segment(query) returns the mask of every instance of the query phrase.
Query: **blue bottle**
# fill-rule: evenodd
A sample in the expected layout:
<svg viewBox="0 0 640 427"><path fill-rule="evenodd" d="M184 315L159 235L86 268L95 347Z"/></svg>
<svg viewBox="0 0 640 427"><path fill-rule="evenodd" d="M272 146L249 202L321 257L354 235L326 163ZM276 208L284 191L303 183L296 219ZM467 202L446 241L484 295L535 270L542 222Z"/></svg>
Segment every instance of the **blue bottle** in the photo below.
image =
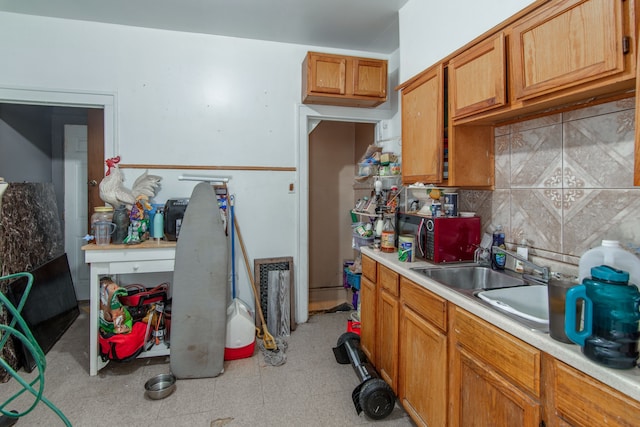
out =
<svg viewBox="0 0 640 427"><path fill-rule="evenodd" d="M506 260L506 253L498 250L494 250L493 247L498 247L505 248L505 235L501 225L497 225L495 230L493 233L492 252L491 260L493 269L503 270L505 268Z"/></svg>

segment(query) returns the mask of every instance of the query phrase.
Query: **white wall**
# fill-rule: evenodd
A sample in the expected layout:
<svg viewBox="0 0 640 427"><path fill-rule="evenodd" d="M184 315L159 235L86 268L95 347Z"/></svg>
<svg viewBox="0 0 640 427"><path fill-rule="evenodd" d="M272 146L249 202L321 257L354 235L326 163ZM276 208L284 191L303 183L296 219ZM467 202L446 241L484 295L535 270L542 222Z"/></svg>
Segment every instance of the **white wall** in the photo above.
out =
<svg viewBox="0 0 640 427"><path fill-rule="evenodd" d="M400 32L400 83L405 81L437 62L475 38L534 2L530 0L488 0L480 1L468 0L447 2L443 1L409 0L399 12Z"/></svg>
<svg viewBox="0 0 640 427"><path fill-rule="evenodd" d="M397 57L376 56L369 53L278 43L47 18L0 12L0 57L3 65L0 74L0 88L26 88L79 93L108 94L114 97L113 139L115 147L106 147L106 152L122 155L122 163L186 165L271 166L301 167L298 172L276 172L224 171L199 173L214 176L232 176L229 190L237 196L236 210L250 259L293 256L296 268L298 246L305 248L304 236L299 243L299 228L305 225L304 197L299 193L306 191L300 174L306 174L305 163L299 157L301 144L306 144L306 130L301 130L300 117L329 115L334 118L352 115L376 120L391 119L397 110L396 98L373 110L310 107L300 112L302 62L308 49L390 59L389 72L396 77L390 83L390 94L397 83L398 67ZM177 181L177 175L199 171L151 170L163 177L162 187L155 200L159 204L172 197L189 196L196 183ZM238 261L240 297L248 301L252 299L243 265ZM125 169L126 184L130 186L142 170ZM391 121L383 137L400 130ZM308 285L303 270L302 281L296 285L303 288ZM295 183L296 191L289 194L289 183Z"/></svg>

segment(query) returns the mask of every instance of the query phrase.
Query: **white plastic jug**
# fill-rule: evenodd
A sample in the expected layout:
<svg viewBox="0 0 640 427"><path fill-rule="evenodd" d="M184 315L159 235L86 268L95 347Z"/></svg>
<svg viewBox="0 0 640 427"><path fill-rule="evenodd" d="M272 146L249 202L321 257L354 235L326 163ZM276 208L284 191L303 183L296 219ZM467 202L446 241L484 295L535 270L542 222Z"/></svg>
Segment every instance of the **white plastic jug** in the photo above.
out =
<svg viewBox="0 0 640 427"><path fill-rule="evenodd" d="M634 254L623 249L618 241L612 240L602 240L601 246L589 250L582 255L579 262L579 283L582 283L583 279L591 277L591 268L601 265L607 265L617 269L627 271L630 276L629 282L633 284L640 285L640 259Z"/></svg>

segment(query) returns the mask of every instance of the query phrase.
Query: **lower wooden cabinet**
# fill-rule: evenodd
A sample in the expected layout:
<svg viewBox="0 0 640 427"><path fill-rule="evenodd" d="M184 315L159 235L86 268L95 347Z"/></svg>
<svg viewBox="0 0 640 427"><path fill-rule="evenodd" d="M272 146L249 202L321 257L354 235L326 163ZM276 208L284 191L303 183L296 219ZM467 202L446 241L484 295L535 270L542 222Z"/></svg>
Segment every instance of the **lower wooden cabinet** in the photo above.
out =
<svg viewBox="0 0 640 427"><path fill-rule="evenodd" d="M476 425L483 426L523 426L538 427L542 419L542 404L540 398L540 364L541 352L460 308L453 306L450 310L451 325L450 336L450 424L456 426Z"/></svg>
<svg viewBox="0 0 640 427"><path fill-rule="evenodd" d="M441 319L436 320L436 323L444 323L446 301L405 278L401 278L400 343L400 360L399 387L398 398L415 423L422 426L447 426L447 360L447 336L445 331L428 319L440 313Z"/></svg>
<svg viewBox="0 0 640 427"><path fill-rule="evenodd" d="M377 367L377 361L375 357L376 353L376 329L377 321L376 317L377 309L377 305L376 284L369 280L364 274L361 276L360 299L361 312L360 315L361 324L360 335L360 345L361 349L370 362Z"/></svg>
<svg viewBox="0 0 640 427"><path fill-rule="evenodd" d="M401 315L401 357L400 372L401 384L398 396L403 406L418 425L429 426L446 426L447 412L447 337L414 311L404 306Z"/></svg>
<svg viewBox="0 0 640 427"><path fill-rule="evenodd" d="M361 349L380 374L392 387L402 405L415 423L421 426L516 426L535 427L604 426L623 427L640 426L640 403L562 362L459 307L381 264L374 261L377 283L363 275L361 281ZM374 273L369 262L369 278Z"/></svg>
<svg viewBox="0 0 640 427"><path fill-rule="evenodd" d="M376 354L378 374L389 384L394 392L397 393L398 375L398 332L399 302L398 298L399 288L399 275L392 270L378 263L377 278L378 276L377 329Z"/></svg>
<svg viewBox="0 0 640 427"><path fill-rule="evenodd" d="M391 387L395 394L397 393L398 375L398 329L399 305L398 298L381 288L378 303L378 327L377 331L378 335L377 348L377 367L380 375Z"/></svg>
<svg viewBox="0 0 640 427"><path fill-rule="evenodd" d="M566 426L586 426L630 427L640 425L640 403L605 385L599 381L571 367L549 355L545 355L543 361L545 406L546 410L545 423L547 427Z"/></svg>

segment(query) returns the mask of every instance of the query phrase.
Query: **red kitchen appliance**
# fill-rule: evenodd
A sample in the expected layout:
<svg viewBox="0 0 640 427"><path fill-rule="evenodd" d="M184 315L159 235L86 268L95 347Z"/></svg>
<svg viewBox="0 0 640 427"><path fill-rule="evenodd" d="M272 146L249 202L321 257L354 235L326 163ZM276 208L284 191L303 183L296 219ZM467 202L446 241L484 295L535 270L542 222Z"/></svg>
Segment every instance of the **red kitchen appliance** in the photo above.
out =
<svg viewBox="0 0 640 427"><path fill-rule="evenodd" d="M446 263L474 261L474 252L480 242L481 236L481 224L480 217L470 217L466 218L456 217L444 217L434 218L402 213L397 216L397 226L398 234L413 234L416 239L416 257L435 263Z"/></svg>

